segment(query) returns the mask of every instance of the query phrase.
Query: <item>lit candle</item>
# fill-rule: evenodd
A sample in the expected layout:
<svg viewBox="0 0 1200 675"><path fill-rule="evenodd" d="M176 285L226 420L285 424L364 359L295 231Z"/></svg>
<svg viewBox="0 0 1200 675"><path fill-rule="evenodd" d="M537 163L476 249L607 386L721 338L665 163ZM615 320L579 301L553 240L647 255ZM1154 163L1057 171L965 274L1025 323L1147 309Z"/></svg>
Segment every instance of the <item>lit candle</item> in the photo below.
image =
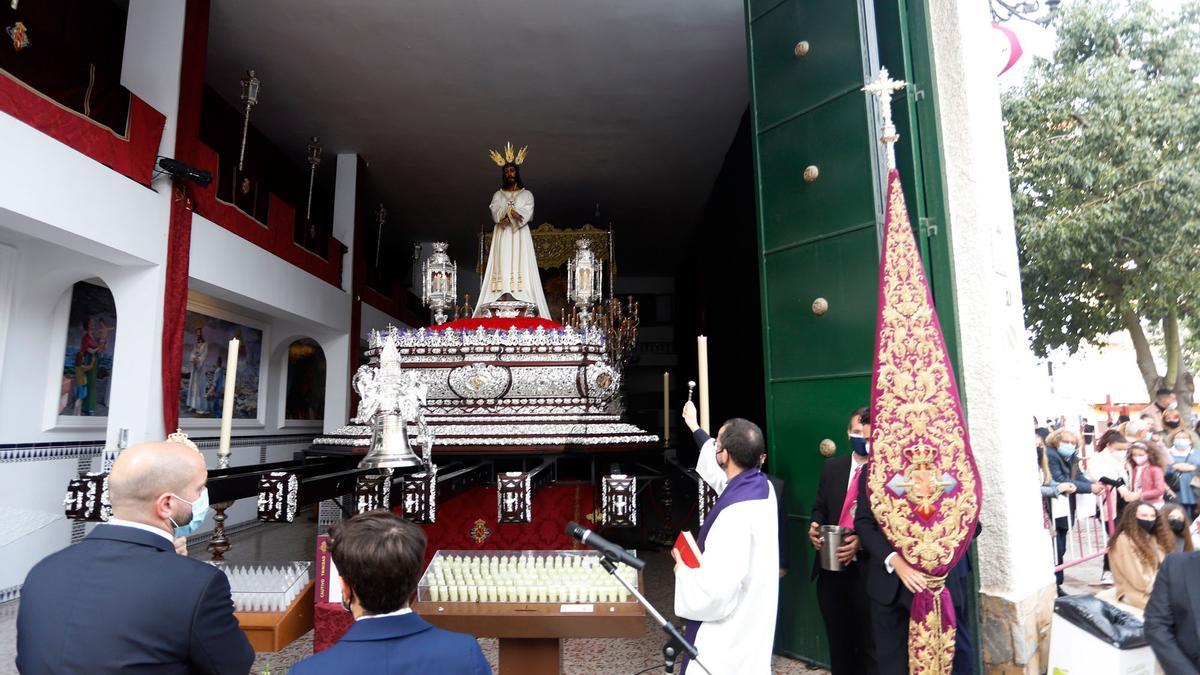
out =
<svg viewBox="0 0 1200 675"><path fill-rule="evenodd" d="M707 337L701 334L697 339L698 355L699 407L699 424L707 432L712 433L709 414L709 383Z"/></svg>
<svg viewBox="0 0 1200 675"><path fill-rule="evenodd" d="M240 342L236 337L229 340L226 367L226 374L218 455L219 466L223 467L227 466L230 454L231 433L237 365Z"/></svg>
<svg viewBox="0 0 1200 675"><path fill-rule="evenodd" d="M668 444L670 440L669 411L669 400L670 378L669 371L664 371L663 376L663 438L664 444Z"/></svg>

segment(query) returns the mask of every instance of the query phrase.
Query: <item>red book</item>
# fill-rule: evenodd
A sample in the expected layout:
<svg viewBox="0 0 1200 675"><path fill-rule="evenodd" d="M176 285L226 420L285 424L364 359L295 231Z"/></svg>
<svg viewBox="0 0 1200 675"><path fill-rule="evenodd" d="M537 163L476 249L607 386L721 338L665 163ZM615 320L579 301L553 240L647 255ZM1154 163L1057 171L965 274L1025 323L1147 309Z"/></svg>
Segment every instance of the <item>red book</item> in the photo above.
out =
<svg viewBox="0 0 1200 675"><path fill-rule="evenodd" d="M701 564L701 552L691 532L682 530L674 544L673 550L677 551L683 564L690 568L699 568Z"/></svg>

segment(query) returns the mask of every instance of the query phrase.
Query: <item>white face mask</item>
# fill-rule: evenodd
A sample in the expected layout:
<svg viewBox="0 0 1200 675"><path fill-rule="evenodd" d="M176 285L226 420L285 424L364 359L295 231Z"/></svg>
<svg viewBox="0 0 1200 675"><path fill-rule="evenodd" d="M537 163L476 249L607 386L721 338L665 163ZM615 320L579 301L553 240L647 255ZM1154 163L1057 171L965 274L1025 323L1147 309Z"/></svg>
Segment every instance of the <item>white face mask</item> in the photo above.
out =
<svg viewBox="0 0 1200 675"><path fill-rule="evenodd" d="M1126 459L1127 455L1127 450L1114 450L1112 452L1113 456L1121 462L1124 463Z"/></svg>
<svg viewBox="0 0 1200 675"><path fill-rule="evenodd" d="M1167 407L1168 410L1176 410L1178 407L1178 402L1176 401L1172 401Z"/></svg>

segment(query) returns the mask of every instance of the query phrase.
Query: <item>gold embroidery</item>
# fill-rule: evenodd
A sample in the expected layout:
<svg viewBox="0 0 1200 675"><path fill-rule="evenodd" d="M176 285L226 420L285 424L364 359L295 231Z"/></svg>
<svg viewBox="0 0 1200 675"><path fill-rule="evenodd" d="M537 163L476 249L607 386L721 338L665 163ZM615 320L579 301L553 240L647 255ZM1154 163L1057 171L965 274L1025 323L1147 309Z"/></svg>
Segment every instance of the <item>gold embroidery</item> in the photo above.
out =
<svg viewBox="0 0 1200 675"><path fill-rule="evenodd" d="M977 475L968 453L966 431L949 362L928 292L923 266L915 242L898 178L894 172L890 178L877 344L874 400L872 404L872 456L868 471L870 506L883 532L906 561L926 573L934 605L922 619L910 622L909 652L911 673L949 673L954 650L954 626L944 631L941 604L944 578L929 573L950 564L973 531L978 514Z"/></svg>

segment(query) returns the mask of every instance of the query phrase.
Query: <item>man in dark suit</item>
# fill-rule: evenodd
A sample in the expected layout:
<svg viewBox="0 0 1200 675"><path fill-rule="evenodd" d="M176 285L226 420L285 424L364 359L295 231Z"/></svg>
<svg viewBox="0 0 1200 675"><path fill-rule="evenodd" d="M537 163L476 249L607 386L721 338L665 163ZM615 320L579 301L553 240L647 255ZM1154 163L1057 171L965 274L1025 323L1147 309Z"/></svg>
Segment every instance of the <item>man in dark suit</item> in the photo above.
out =
<svg viewBox="0 0 1200 675"><path fill-rule="evenodd" d="M785 576L789 567L789 556L788 521L786 512L785 493L785 484L782 478L766 473L766 451L764 450L760 463L760 468L767 477L776 496L778 527L779 565L779 574L780 578Z"/></svg>
<svg viewBox="0 0 1200 675"><path fill-rule="evenodd" d="M876 672L875 653L870 621L869 606L865 590L865 574L861 561L855 560L860 540L852 533L846 536L837 556L844 566L842 571L822 570L819 555L814 557L812 576L816 583L818 605L825 623L830 652L831 671L835 675L843 673L870 675ZM841 525L853 528L856 501L847 498L857 494L856 475L866 466L870 423L868 408L857 409L849 418L848 433L853 452L827 459L824 463L813 506L809 535L814 548L819 552L823 545L819 531L821 525Z"/></svg>
<svg viewBox="0 0 1200 675"><path fill-rule="evenodd" d="M490 675L491 670L476 640L472 636L436 628L411 611L409 601L419 581L427 543L423 531L417 526L389 512L380 510L354 516L330 529L330 552L342 583L343 606L355 616L355 623L335 645L296 664L291 670L292 675L354 673L377 673L382 675L444 673L471 675Z"/></svg>
<svg viewBox="0 0 1200 675"><path fill-rule="evenodd" d="M229 584L223 571L176 553L172 535L184 536L199 526L207 512L206 469L201 454L179 443L145 443L125 449L117 458L110 473L109 484L114 518L98 526L82 542L46 557L30 571L23 586L17 621L17 669L25 675L61 673L248 673L255 653L234 618Z"/></svg>
<svg viewBox="0 0 1200 675"><path fill-rule="evenodd" d="M1159 569L1144 615L1144 630L1145 636L1163 669L1169 675L1200 675L1200 585L1196 581L1200 576L1200 551L1184 553L1174 553L1167 556Z"/></svg>
<svg viewBox="0 0 1200 675"><path fill-rule="evenodd" d="M909 674L908 657L908 623L914 594L927 588L923 574L911 566L896 552L879 527L869 504L867 493L867 471L859 474L858 502L865 506L856 510L855 529L865 555L863 565L867 572L867 595L870 601L871 623L880 675L905 675ZM967 618L966 583L970 570L969 556L964 556L947 576L945 586L950 592L957 622L955 653L952 666L952 675L974 675L976 660ZM975 536L981 531L977 525Z"/></svg>

